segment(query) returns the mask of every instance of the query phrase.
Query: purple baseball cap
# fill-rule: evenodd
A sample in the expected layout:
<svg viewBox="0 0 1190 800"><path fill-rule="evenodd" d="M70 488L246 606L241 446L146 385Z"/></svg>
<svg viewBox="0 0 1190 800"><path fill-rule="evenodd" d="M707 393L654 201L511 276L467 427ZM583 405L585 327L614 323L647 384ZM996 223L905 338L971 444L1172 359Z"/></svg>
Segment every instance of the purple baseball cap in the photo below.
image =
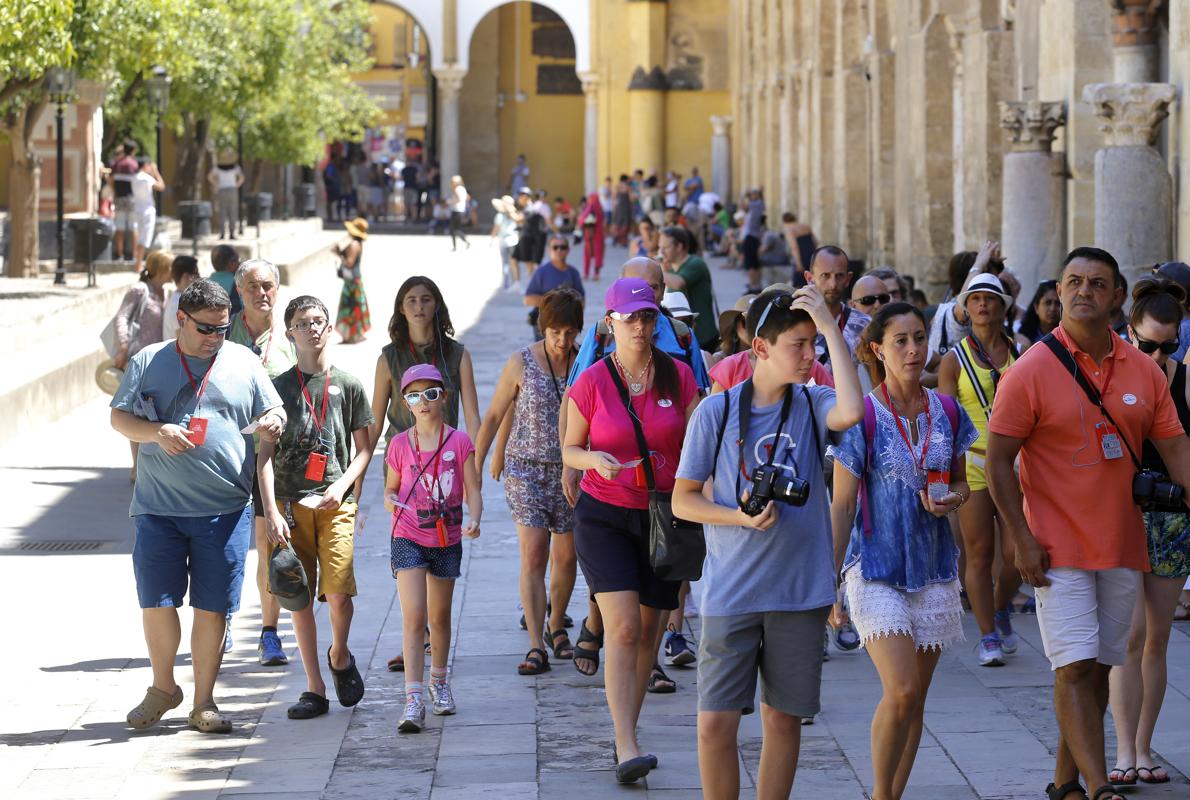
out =
<svg viewBox="0 0 1190 800"><path fill-rule="evenodd" d="M653 290L647 282L640 278L630 277L616 280L608 289L605 296L606 310L624 314L629 314L644 309L659 310L654 298Z"/></svg>
<svg viewBox="0 0 1190 800"><path fill-rule="evenodd" d="M403 393L411 383L419 381L432 381L444 385L444 380L439 370L433 364L415 364L407 369L402 375L401 380L401 390Z"/></svg>

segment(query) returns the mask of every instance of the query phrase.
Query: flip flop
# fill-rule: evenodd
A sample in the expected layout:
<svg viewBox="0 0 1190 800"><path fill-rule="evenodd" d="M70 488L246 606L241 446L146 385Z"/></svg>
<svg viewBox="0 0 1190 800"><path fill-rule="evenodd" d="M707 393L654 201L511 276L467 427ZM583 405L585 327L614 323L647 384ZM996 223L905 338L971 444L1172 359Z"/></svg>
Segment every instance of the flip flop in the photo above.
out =
<svg viewBox="0 0 1190 800"><path fill-rule="evenodd" d="M328 714L330 705L327 698L312 692L303 692L300 696L299 701L288 709L288 719L309 719Z"/></svg>
<svg viewBox="0 0 1190 800"><path fill-rule="evenodd" d="M175 691L171 695L153 687L149 687L144 698L139 705L129 712L126 718L127 724L134 729L146 729L157 723L166 712L179 706L183 700L183 693L180 687L176 687Z"/></svg>
<svg viewBox="0 0 1190 800"><path fill-rule="evenodd" d="M219 711L215 703L210 703L203 706L193 709L189 715L188 720L189 727L203 733L230 733L232 729L232 724L230 719Z"/></svg>
<svg viewBox="0 0 1190 800"><path fill-rule="evenodd" d="M327 662L332 674L337 698L341 705L345 707L351 707L359 703L364 696L365 690L363 679L357 667L354 655L349 652L349 665L342 670L332 667L330 650L328 647Z"/></svg>
<svg viewBox="0 0 1190 800"><path fill-rule="evenodd" d="M1148 784L1155 784L1166 783L1170 781L1170 777L1164 767L1159 765L1152 767L1137 767L1136 770L1140 782ZM1160 777L1156 776L1159 769L1162 774ZM1149 773L1147 779L1145 773Z"/></svg>
<svg viewBox="0 0 1190 800"><path fill-rule="evenodd" d="M1129 767L1125 768L1117 766L1110 771L1108 775L1108 780L1110 784L1117 785L1134 785L1137 783L1138 775L1136 767ZM1131 772L1131 777L1128 776Z"/></svg>

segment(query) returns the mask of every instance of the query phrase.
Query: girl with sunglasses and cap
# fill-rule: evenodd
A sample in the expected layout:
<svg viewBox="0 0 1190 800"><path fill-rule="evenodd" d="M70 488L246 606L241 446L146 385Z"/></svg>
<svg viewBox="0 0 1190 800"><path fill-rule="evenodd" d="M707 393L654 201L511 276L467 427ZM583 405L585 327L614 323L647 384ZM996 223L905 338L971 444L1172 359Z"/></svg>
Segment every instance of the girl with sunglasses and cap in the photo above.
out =
<svg viewBox="0 0 1190 800"><path fill-rule="evenodd" d="M1167 770L1154 759L1151 743L1167 684L1166 657L1169 637L1181 590L1190 574L1190 526L1185 508L1180 511L1144 511L1151 572L1144 573L1133 614L1125 664L1111 668L1109 694L1117 738L1117 758L1108 780L1113 784L1164 783L1170 780ZM1178 348L1178 333L1186 298L1183 288L1172 280L1158 276L1141 279L1134 288L1128 338L1163 369L1182 427L1190 433L1190 394L1187 379L1187 365L1170 357ZM1143 468L1169 474L1154 446L1145 440L1141 461Z"/></svg>
<svg viewBox="0 0 1190 800"><path fill-rule="evenodd" d="M958 512L965 553L964 586L981 632L977 653L980 666L1004 666L1006 656L1017 652L1018 638L1011 626L1010 606L1022 582L1014 563L1013 542L998 522L997 512L988 490L985 469L987 441L987 424L992 412L992 404L1001 376L1015 361L1017 352L1006 327L1006 312L1013 300L995 275L985 273L975 277L955 301L969 319L971 332L942 357L938 377L938 390L956 399L967 412L979 433L966 458L966 477L971 495ZM1002 559L999 576L992 584L998 537Z"/></svg>
<svg viewBox="0 0 1190 800"><path fill-rule="evenodd" d="M385 508L392 513L391 568L397 580L402 617L406 704L399 731L412 734L424 729L425 705L423 700L424 632L428 622L432 647L429 693L434 715L453 715L456 710L447 672L451 627L451 611L454 583L461 573L462 537L478 538L483 507L473 445L469 436L445 423L444 410L448 394L440 371L432 365L417 364L404 371L400 384L402 399L415 421L413 426L390 442L386 455ZM469 520L463 524L463 503L466 502Z"/></svg>

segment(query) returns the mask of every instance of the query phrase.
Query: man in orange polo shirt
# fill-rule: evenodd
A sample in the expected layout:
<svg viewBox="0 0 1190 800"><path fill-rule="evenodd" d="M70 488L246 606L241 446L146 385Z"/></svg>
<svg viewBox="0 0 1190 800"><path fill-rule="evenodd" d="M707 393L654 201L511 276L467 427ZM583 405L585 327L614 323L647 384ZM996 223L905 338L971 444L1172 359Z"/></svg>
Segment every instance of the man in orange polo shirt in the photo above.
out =
<svg viewBox="0 0 1190 800"><path fill-rule="evenodd" d="M1017 549L1016 562L1025 581L1036 587L1037 615L1045 651L1055 672L1054 705L1061 733L1054 782L1046 791L1052 800L1086 797L1077 780L1080 773L1087 779L1095 800L1118 800L1106 776L1103 724L1110 666L1123 664L1140 573L1149 569L1144 525L1130 488L1137 470L1128 450L1139 453L1145 439L1151 439L1170 469L1172 481L1190 486L1190 445L1180 425L1162 373L1152 360L1114 335L1109 325L1112 308L1123 292L1118 263L1106 251L1087 247L1074 249L1066 258L1058 288L1064 315L1053 335L1062 350L1055 354L1048 346L1032 347L1000 381L989 426L987 473L992 496ZM1067 367L1071 358L1101 396L1104 410L1093 404ZM1022 461L1019 484L1012 465L1019 452Z"/></svg>

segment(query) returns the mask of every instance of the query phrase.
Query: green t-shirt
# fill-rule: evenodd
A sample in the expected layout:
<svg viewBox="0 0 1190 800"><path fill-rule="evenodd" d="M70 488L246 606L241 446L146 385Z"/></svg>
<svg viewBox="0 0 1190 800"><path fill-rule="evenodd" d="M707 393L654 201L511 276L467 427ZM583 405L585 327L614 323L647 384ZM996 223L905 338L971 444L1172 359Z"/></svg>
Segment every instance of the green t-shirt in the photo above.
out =
<svg viewBox="0 0 1190 800"><path fill-rule="evenodd" d="M301 378L305 383L306 393L320 417L325 413L320 434L309 404L304 397L296 366L273 379L274 387L282 399L288 422L278 443L274 460L274 478L275 494L278 499L297 500L312 494L320 494L343 475L351 460L353 432L367 427L373 423L373 415L364 387L356 377L335 367L330 369L330 386L326 385L325 373L310 375L303 372ZM328 456L323 479L317 482L306 478L307 464L311 451ZM329 409L324 412L323 399L325 395Z"/></svg>
<svg viewBox="0 0 1190 800"><path fill-rule="evenodd" d="M243 314L236 314L231 321L232 326L227 335L227 340L248 347L260 357L267 374L272 380L296 364L296 352L293 344L286 336L282 325L277 325L254 338L244 321Z"/></svg>
<svg viewBox="0 0 1190 800"><path fill-rule="evenodd" d="M689 255L676 272L686 283L683 291L691 305L691 310L700 315L695 319L694 326L695 336L703 350L713 350L718 337L717 321L713 308L713 294L711 274L705 262L699 256Z"/></svg>

